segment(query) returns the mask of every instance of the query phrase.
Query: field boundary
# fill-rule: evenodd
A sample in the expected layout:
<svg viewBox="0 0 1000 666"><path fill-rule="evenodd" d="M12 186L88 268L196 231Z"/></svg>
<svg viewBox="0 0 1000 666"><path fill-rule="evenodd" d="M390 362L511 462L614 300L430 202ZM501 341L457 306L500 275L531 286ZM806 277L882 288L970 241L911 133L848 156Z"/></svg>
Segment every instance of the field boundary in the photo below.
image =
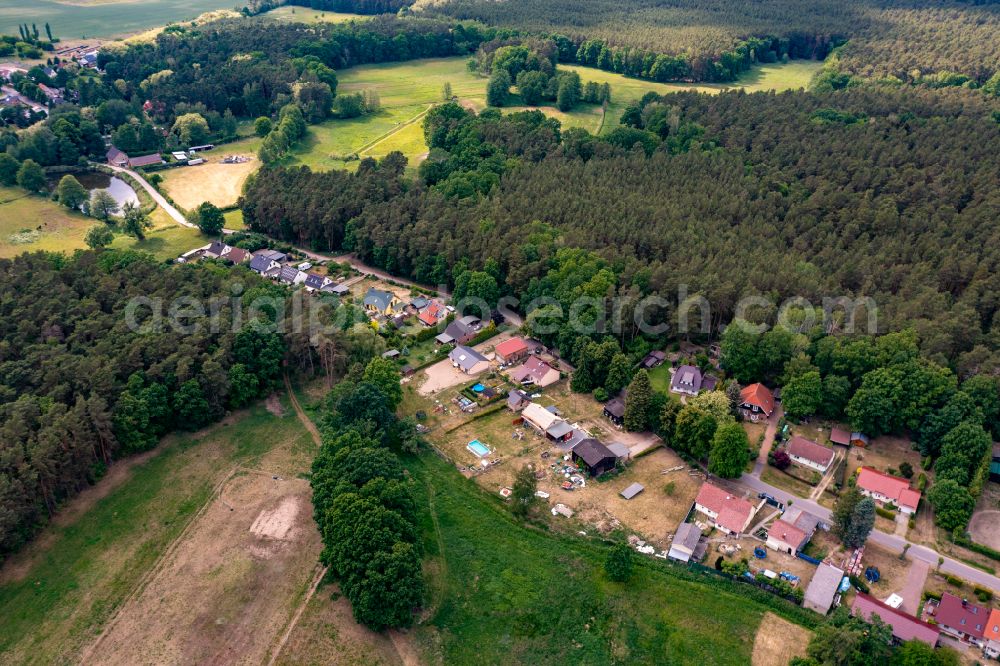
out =
<svg viewBox="0 0 1000 666"><path fill-rule="evenodd" d="M377 145L388 139L405 128L415 123L427 114L435 105L430 103L427 108L416 115L400 124L388 132L376 138L359 148L356 152L359 156L375 147Z"/></svg>
<svg viewBox="0 0 1000 666"><path fill-rule="evenodd" d="M273 666L282 652L310 601L315 594L320 584L327 574L328 568L317 563L316 568L316 572L303 599L287 624L284 632L275 647L268 662L268 666Z"/></svg>

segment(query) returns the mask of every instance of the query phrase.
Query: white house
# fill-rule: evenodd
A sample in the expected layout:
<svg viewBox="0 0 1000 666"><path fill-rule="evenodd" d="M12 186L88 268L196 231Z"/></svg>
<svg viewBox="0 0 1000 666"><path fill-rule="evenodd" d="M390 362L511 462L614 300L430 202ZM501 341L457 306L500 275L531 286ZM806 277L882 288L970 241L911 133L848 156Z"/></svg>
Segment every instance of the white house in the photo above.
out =
<svg viewBox="0 0 1000 666"><path fill-rule="evenodd" d="M828 470L835 457L834 451L802 436L796 435L790 440L787 451L791 460L795 463L819 472L823 474Z"/></svg>

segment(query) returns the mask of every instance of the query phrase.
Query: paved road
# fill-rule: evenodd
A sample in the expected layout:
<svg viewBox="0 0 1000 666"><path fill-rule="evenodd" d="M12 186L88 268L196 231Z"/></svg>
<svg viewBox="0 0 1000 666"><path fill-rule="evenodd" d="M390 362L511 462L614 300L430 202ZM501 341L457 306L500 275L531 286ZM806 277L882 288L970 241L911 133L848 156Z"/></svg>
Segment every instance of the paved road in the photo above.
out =
<svg viewBox="0 0 1000 666"><path fill-rule="evenodd" d="M787 506L790 502L795 506L800 507L829 523L832 518L832 511L811 500L801 498L764 482L750 474L744 474L740 480L741 485L755 493L766 492ZM948 557L944 557L940 568L941 572L954 575L1000 593L1000 578L991 574ZM908 542L905 538L875 530L870 534L869 541L885 548L894 553L900 553ZM940 555L934 549L918 544L911 544L907 556L926 563L932 568L937 568Z"/></svg>
<svg viewBox="0 0 1000 666"><path fill-rule="evenodd" d="M150 195L157 204L177 223L190 228L197 228L195 225L187 221L185 217L158 192L153 186L146 181L142 175L130 169L111 165L105 165L117 172L127 174L136 180Z"/></svg>

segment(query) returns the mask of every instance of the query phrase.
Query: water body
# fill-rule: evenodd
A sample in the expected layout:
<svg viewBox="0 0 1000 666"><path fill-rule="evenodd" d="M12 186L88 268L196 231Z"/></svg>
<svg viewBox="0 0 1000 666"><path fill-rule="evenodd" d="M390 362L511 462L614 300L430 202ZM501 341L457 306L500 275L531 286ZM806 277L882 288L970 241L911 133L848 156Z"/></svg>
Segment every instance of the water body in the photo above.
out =
<svg viewBox="0 0 1000 666"><path fill-rule="evenodd" d="M0 0L0 33L18 35L18 24L35 24L44 37L44 23L50 24L54 37L62 39L107 38L140 31L174 22L192 19L207 11L231 8L236 4L231 0L129 0L125 1L91 0L73 0L73 3L53 0Z"/></svg>
<svg viewBox="0 0 1000 666"><path fill-rule="evenodd" d="M73 174L85 189L92 193L97 190L106 190L115 200L120 207L129 202L139 205L138 196L133 188L122 179L99 172L74 172ZM55 187L64 174L60 174L49 183L51 189Z"/></svg>

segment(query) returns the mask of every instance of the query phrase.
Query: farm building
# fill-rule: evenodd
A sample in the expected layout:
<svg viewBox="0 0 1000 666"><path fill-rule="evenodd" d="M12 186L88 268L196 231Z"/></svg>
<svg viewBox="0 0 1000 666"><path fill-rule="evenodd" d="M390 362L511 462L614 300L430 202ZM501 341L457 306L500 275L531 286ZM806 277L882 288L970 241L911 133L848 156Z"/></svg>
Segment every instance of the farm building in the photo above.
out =
<svg viewBox="0 0 1000 666"><path fill-rule="evenodd" d="M151 154L128 159L129 167L137 168L154 165L162 164L165 162L159 154Z"/></svg>
<svg viewBox="0 0 1000 666"><path fill-rule="evenodd" d="M519 362L528 356L529 349L523 338L519 337L513 337L496 345L495 349L497 361L509 365Z"/></svg>
<svg viewBox="0 0 1000 666"><path fill-rule="evenodd" d="M702 535L701 531L695 524L684 522L678 527L673 537L668 554L669 558L682 562L687 562L693 559L699 559L696 555Z"/></svg>
<svg viewBox="0 0 1000 666"><path fill-rule="evenodd" d="M489 366L489 361L483 356L473 349L462 345L457 345L449 354L449 358L454 366L466 374L473 375L485 371Z"/></svg>
<svg viewBox="0 0 1000 666"><path fill-rule="evenodd" d="M128 167L129 163L129 158L127 154L113 146L107 151L106 158L108 164L123 168Z"/></svg>
<svg viewBox="0 0 1000 666"><path fill-rule="evenodd" d="M824 562L819 565L805 592L802 606L824 615L828 613L833 604L844 575L843 571Z"/></svg>
<svg viewBox="0 0 1000 666"><path fill-rule="evenodd" d="M739 407L745 418L752 421L756 421L769 418L774 409L774 397L770 390L764 385L759 383L755 383L743 388L741 392L741 403Z"/></svg>
<svg viewBox="0 0 1000 666"><path fill-rule="evenodd" d="M699 490L695 500L695 509L709 518L714 526L728 535L739 536L746 530L759 507L754 506L750 501L736 496L725 490L710 483L704 483Z"/></svg>
<svg viewBox="0 0 1000 666"><path fill-rule="evenodd" d="M607 402L604 406L603 411L604 415L616 425L621 426L624 421L625 405L623 400L619 397L615 397Z"/></svg>
<svg viewBox="0 0 1000 666"><path fill-rule="evenodd" d="M901 642L916 640L923 642L932 647L937 645L940 635L940 630L937 626L924 622L913 616L892 607L864 593L859 592L853 601L851 609L852 614L870 622L872 615L878 616L883 622L891 627L894 641Z"/></svg>
<svg viewBox="0 0 1000 666"><path fill-rule="evenodd" d="M878 503L883 504L891 503L896 505L903 514L915 514L921 498L921 493L909 487L909 482L905 479L886 474L869 467L863 467L857 478L856 485L863 494L872 498Z"/></svg>
<svg viewBox="0 0 1000 666"><path fill-rule="evenodd" d="M702 374L699 368L689 365L681 365L674 373L671 381L670 392L691 396L695 396L700 392L702 383Z"/></svg>
<svg viewBox="0 0 1000 666"><path fill-rule="evenodd" d="M834 459L834 451L804 437L797 435L791 438L787 451L792 461L797 464L819 472L824 473L828 470Z"/></svg>
<svg viewBox="0 0 1000 666"><path fill-rule="evenodd" d="M597 477L613 469L617 460L615 454L599 441L592 438L587 438L578 443L572 450L572 456L573 460L584 466L592 477Z"/></svg>

